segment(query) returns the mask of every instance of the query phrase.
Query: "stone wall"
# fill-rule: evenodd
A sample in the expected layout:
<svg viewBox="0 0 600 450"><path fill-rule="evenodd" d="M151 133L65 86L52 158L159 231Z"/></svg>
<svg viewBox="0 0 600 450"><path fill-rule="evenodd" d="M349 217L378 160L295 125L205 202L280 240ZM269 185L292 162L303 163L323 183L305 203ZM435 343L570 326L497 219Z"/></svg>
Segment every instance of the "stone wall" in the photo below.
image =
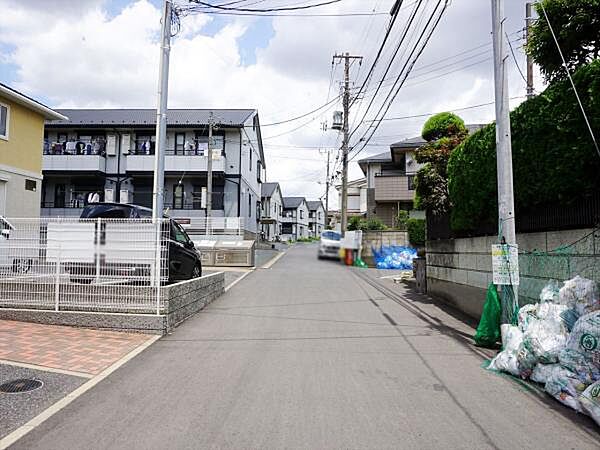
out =
<svg viewBox="0 0 600 450"><path fill-rule="evenodd" d="M62 325L136 332L155 334L166 334L182 322L205 307L221 295L224 291L224 272L216 273L170 285L161 288L161 298L160 313L156 314L155 304L146 306L144 313L124 313L121 307L116 307L112 310L106 307L101 311L87 311L82 308L76 311L58 311L38 309L32 309L26 305L17 308L15 304L8 307L0 307L0 319L13 320L47 324Z"/></svg>
<svg viewBox="0 0 600 450"><path fill-rule="evenodd" d="M388 246L392 245L399 246L409 246L408 233L404 231L368 231L363 232L362 243L362 258L369 266L374 266L372 247L377 249L383 246Z"/></svg>
<svg viewBox="0 0 600 450"><path fill-rule="evenodd" d="M520 279L519 300L521 304L536 302L543 286L551 279L563 281L577 274L600 282L600 232L589 229L518 234ZM497 243L497 236L484 236L468 238L428 241L426 246L427 274L427 287L430 294L441 298L474 318L480 317L488 285L492 282L491 245Z"/></svg>

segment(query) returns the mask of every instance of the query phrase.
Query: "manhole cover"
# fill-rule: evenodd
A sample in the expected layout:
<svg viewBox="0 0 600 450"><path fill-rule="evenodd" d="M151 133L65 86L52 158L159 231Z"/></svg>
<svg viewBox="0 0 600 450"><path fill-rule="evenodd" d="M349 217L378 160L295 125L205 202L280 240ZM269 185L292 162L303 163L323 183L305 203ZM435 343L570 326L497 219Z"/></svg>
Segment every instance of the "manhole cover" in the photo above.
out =
<svg viewBox="0 0 600 450"><path fill-rule="evenodd" d="M37 380L31 379L16 379L0 385L0 392L5 393L17 393L26 392L41 388L43 384L42 382Z"/></svg>

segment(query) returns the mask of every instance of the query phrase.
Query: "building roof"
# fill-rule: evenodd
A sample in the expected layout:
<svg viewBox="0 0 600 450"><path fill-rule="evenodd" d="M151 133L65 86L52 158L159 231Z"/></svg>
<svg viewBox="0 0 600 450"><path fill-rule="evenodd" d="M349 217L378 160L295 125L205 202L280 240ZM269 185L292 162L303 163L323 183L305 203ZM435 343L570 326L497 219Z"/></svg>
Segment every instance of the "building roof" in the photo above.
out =
<svg viewBox="0 0 600 450"><path fill-rule="evenodd" d="M67 120L68 118L36 100L0 82L0 95L5 96L16 103L40 114L46 119L54 120L56 119Z"/></svg>
<svg viewBox="0 0 600 450"><path fill-rule="evenodd" d="M359 164L363 163L376 162L384 162L391 161L391 156L389 151L387 151L382 153L370 156L367 157L358 161Z"/></svg>
<svg viewBox="0 0 600 450"><path fill-rule="evenodd" d="M289 209L295 209L299 207L303 202L306 202L305 197L283 197L283 204L284 208Z"/></svg>
<svg viewBox="0 0 600 450"><path fill-rule="evenodd" d="M315 201L307 201L308 209L311 211L316 211L319 207L320 206L324 208L322 202L319 200Z"/></svg>
<svg viewBox="0 0 600 450"><path fill-rule="evenodd" d="M69 117L62 120L48 122L52 126L100 126L109 125L132 126L156 126L156 109L60 109L57 111ZM167 115L167 126L196 126L200 125L207 126L211 112L216 123L233 127L241 127L257 111L253 109L169 109Z"/></svg>
<svg viewBox="0 0 600 450"><path fill-rule="evenodd" d="M261 196L267 198L271 198L274 193L279 186L279 183L275 182L266 182L261 184Z"/></svg>
<svg viewBox="0 0 600 450"><path fill-rule="evenodd" d="M390 148L417 148L425 144L427 142L420 136L407 139L391 144ZM484 127L486 124L467 124L466 127L469 133L470 134Z"/></svg>

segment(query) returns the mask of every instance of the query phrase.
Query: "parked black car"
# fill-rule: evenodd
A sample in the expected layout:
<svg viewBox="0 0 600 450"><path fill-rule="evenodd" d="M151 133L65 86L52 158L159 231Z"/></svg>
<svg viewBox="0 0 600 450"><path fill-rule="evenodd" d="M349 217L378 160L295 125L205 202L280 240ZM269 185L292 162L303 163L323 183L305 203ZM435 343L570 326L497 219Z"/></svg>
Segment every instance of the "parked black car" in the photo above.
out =
<svg viewBox="0 0 600 450"><path fill-rule="evenodd" d="M168 266L169 270L168 279L169 283L200 277L202 273L202 268L200 255L186 232L179 223L165 216L168 221L164 225L169 227L168 234ZM82 219L151 219L153 210L141 206L116 203L93 203L85 207L80 217ZM147 278L150 274L150 265L144 262L136 263L125 263L111 264L104 262L100 259L100 275L130 276L133 281L140 277ZM97 264L75 263L67 264L66 268L73 282L90 283L97 270ZM99 239L102 239L102 230L100 230Z"/></svg>

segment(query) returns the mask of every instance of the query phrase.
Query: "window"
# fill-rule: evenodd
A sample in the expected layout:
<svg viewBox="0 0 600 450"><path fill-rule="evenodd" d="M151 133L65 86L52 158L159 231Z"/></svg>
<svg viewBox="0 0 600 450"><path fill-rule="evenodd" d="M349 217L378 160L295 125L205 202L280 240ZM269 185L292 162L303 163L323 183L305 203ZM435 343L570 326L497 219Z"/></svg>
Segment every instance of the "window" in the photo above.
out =
<svg viewBox="0 0 600 450"><path fill-rule="evenodd" d="M184 154L185 146L185 133L175 133L175 154L178 155L182 155Z"/></svg>
<svg viewBox="0 0 600 450"><path fill-rule="evenodd" d="M207 155L208 145L208 136L207 131L195 131L195 141L194 145L196 154L202 156ZM225 154L225 143L224 132L220 131L221 132L217 131L213 133L211 148L213 152L213 155L217 155L222 156Z"/></svg>
<svg viewBox="0 0 600 450"><path fill-rule="evenodd" d="M408 178L408 190L415 190L415 175L409 175Z"/></svg>
<svg viewBox="0 0 600 450"><path fill-rule="evenodd" d="M142 155L153 155L155 151L155 146L156 144L155 139L155 135L148 131L141 131L134 133L136 134L135 147L135 153Z"/></svg>
<svg viewBox="0 0 600 450"><path fill-rule="evenodd" d="M36 180L25 179L25 188L26 190L35 192L37 189L37 184Z"/></svg>
<svg viewBox="0 0 600 450"><path fill-rule="evenodd" d="M283 234L292 234L293 232L292 224L288 223L285 223L280 225L280 233Z"/></svg>
<svg viewBox="0 0 600 450"><path fill-rule="evenodd" d="M248 217L251 217L252 213L252 196L249 192L248 197Z"/></svg>
<svg viewBox="0 0 600 450"><path fill-rule="evenodd" d="M182 184L178 184L173 186L173 209L183 209L184 205L184 188Z"/></svg>
<svg viewBox="0 0 600 450"><path fill-rule="evenodd" d="M249 171L252 171L252 154L253 152L251 148L249 150Z"/></svg>
<svg viewBox="0 0 600 450"><path fill-rule="evenodd" d="M8 106L0 103L0 138L8 140L9 130L9 111L10 111Z"/></svg>
<svg viewBox="0 0 600 450"><path fill-rule="evenodd" d="M187 234L183 230L179 224L175 222L171 222L173 223L173 236L174 240L180 243L186 245L189 241Z"/></svg>
<svg viewBox="0 0 600 450"><path fill-rule="evenodd" d="M299 215L300 219L303 219L304 218L304 214L303 214L304 212L301 208L299 211Z"/></svg>
<svg viewBox="0 0 600 450"><path fill-rule="evenodd" d="M260 181L261 179L261 162L259 161L257 161L257 180Z"/></svg>

